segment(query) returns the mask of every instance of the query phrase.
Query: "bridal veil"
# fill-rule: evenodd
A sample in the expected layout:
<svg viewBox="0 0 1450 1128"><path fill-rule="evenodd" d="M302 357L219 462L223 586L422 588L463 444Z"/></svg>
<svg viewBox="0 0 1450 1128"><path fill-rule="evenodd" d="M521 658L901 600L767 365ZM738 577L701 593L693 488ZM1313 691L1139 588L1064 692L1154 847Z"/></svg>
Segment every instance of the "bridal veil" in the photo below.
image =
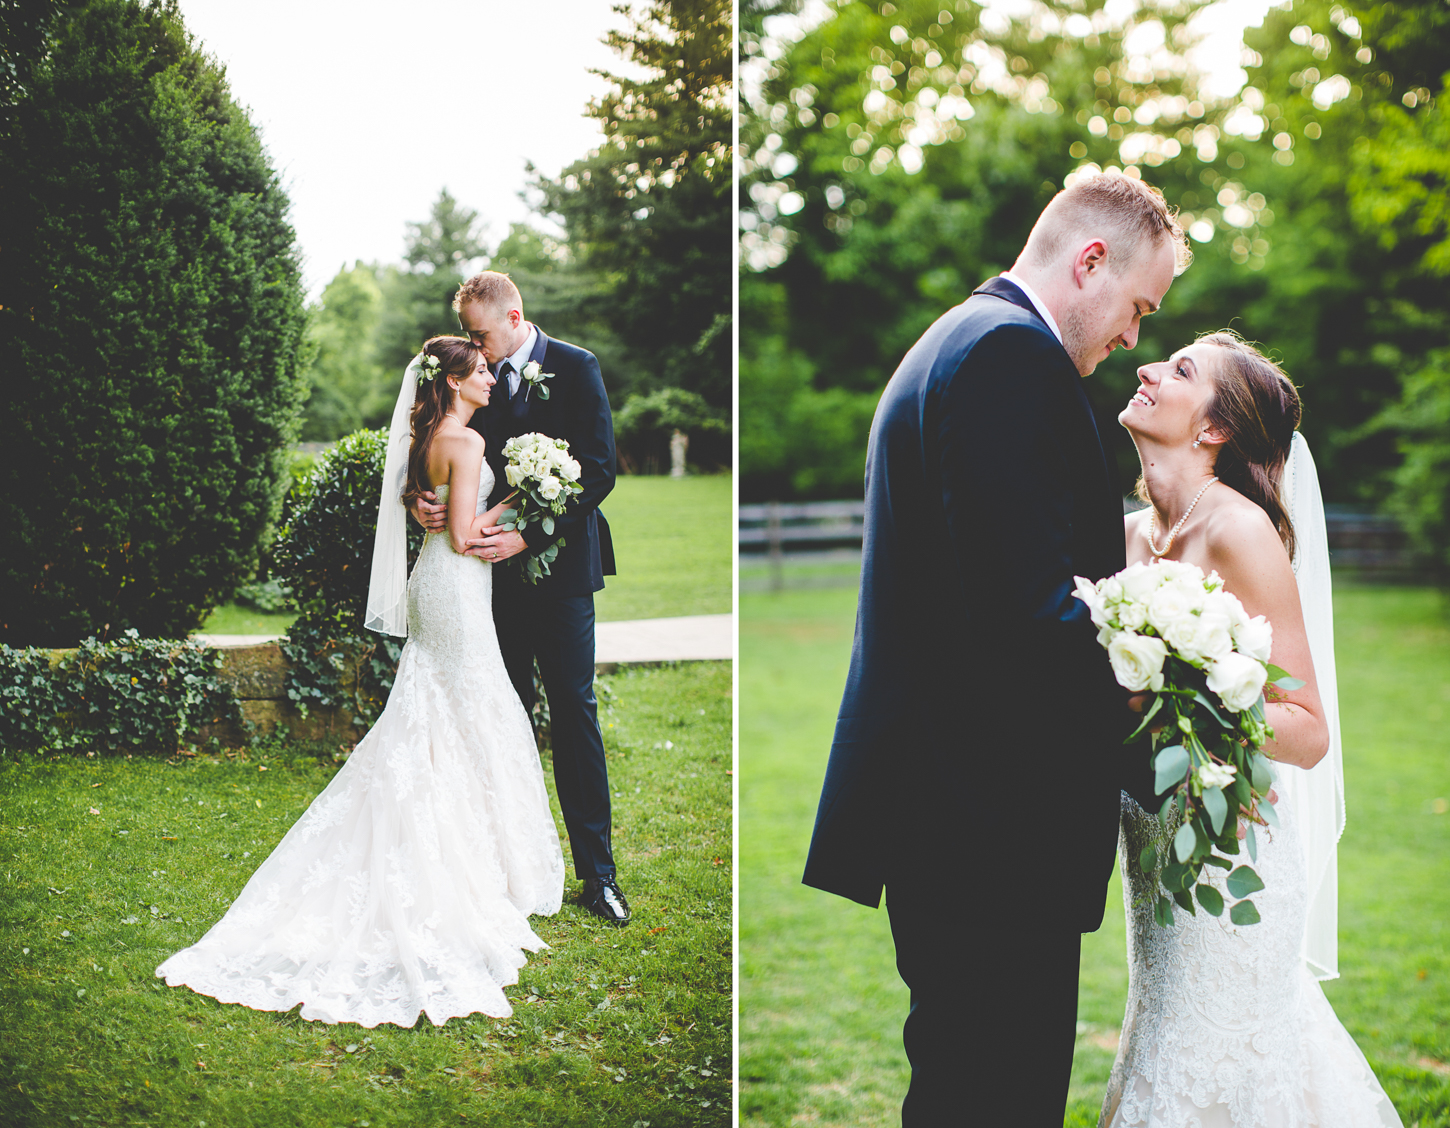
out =
<svg viewBox="0 0 1450 1128"><path fill-rule="evenodd" d="M1318 980L1337 978L1337 844L1346 823L1341 739L1334 648L1332 590L1326 524L1317 471L1306 441L1296 430L1279 491L1295 530L1296 549L1293 561L1307 637L1329 734L1329 751L1313 769L1278 766L1275 787L1282 791L1299 817L1309 895L1302 955L1309 972Z"/></svg>

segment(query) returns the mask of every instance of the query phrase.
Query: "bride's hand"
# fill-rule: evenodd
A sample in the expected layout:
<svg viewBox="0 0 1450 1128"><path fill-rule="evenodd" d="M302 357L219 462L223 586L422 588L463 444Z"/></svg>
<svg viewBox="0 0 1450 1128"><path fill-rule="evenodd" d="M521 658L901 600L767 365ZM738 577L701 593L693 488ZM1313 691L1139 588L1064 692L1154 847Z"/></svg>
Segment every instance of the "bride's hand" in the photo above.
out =
<svg viewBox="0 0 1450 1128"><path fill-rule="evenodd" d="M1241 817L1238 822L1237 831L1237 835L1238 839L1242 840L1246 839L1247 829L1244 821ZM1271 804L1277 804L1279 798L1276 791L1271 787L1266 797L1267 802Z"/></svg>

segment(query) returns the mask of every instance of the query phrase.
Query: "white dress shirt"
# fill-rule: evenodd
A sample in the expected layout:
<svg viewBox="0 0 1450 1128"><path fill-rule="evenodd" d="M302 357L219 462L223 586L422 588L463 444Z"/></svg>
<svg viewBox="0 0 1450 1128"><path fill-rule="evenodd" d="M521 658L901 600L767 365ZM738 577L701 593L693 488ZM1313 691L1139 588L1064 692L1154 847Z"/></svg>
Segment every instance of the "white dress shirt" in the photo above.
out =
<svg viewBox="0 0 1450 1128"><path fill-rule="evenodd" d="M510 399L516 395L520 386L522 369L528 362L538 336L537 329L530 323L529 332L523 343L517 351L505 359L512 366L508 376Z"/></svg>
<svg viewBox="0 0 1450 1128"><path fill-rule="evenodd" d="M1063 337L1060 329L1053 316L1035 292L1025 280L1010 271L1001 272L1000 276L1020 288L1037 311L1042 317L1056 338L1063 344Z"/></svg>

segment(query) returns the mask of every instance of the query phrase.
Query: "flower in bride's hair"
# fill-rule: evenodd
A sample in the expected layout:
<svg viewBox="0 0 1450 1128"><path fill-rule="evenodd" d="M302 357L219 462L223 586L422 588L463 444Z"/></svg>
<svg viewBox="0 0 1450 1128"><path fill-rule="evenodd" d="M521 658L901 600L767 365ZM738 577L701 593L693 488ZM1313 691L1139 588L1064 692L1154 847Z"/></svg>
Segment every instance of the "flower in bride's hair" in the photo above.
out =
<svg viewBox="0 0 1450 1128"><path fill-rule="evenodd" d="M441 369L441 363L438 357L426 352L420 352L414 360L418 373L417 379L420 386L425 381L432 381Z"/></svg>
<svg viewBox="0 0 1450 1128"><path fill-rule="evenodd" d="M1241 712L1257 703L1267 679L1267 671L1263 662L1236 652L1229 652L1208 666L1207 687L1221 698L1226 708L1233 712Z"/></svg>
<svg viewBox="0 0 1450 1128"><path fill-rule="evenodd" d="M1112 638L1107 647L1109 659L1116 679L1121 686L1133 692L1152 689L1156 692L1163 684L1162 668L1167 654L1167 648L1161 639L1124 631Z"/></svg>

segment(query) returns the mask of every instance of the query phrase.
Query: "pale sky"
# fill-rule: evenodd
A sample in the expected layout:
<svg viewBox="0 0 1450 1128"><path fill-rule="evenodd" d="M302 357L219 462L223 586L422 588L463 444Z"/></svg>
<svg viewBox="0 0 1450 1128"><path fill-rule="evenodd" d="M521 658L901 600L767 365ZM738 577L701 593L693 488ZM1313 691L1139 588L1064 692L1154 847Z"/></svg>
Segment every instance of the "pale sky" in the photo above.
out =
<svg viewBox="0 0 1450 1128"><path fill-rule="evenodd" d="M607 85L588 68L629 74L633 70L600 41L607 30L625 26L607 0L553 0L545 5L501 0L412 0L407 4L377 0L179 0L184 20L205 50L225 65L234 98L248 109L292 202L290 219L298 234L307 289L314 298L341 267L356 260L401 261L406 221L422 221L443 186L487 222L490 247L530 212L518 195L525 185L525 161L550 174L587 154L602 139L594 120L581 116L589 99L604 94Z"/></svg>

